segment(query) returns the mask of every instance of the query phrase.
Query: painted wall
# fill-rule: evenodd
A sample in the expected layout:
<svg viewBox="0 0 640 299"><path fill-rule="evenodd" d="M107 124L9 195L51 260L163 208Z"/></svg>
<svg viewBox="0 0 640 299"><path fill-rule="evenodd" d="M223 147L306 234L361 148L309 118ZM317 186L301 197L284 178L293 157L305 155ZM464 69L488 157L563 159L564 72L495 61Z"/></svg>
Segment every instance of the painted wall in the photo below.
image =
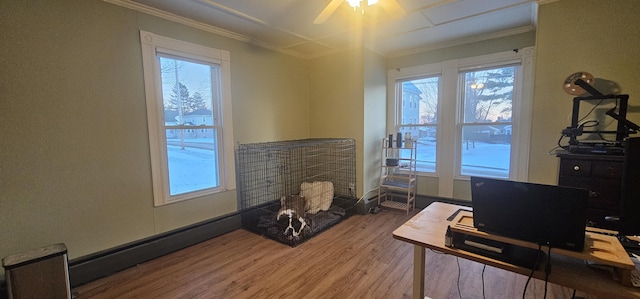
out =
<svg viewBox="0 0 640 299"><path fill-rule="evenodd" d="M236 211L236 193L231 192L157 208L153 207L139 30L231 51L235 140L242 143L315 137L354 137L358 143L358 191L360 196L371 183L370 159L377 159L378 141L385 131L376 118L384 119L384 105L379 102L381 67L384 62L388 69L478 55L534 45L534 35L530 33L401 57L383 58L359 48L308 62L133 11L98 0L68 0L64 1L0 1L0 135L0 257L53 243L66 242L72 259L204 220L218 217ZM572 72L586 70L598 77L617 82L624 92L631 95L632 120L640 123L636 72L640 67L639 52L640 24L634 13L640 10L640 0L599 1L593 0L563 0L540 6L539 31L535 40L537 55L532 142L529 180L554 184L557 174L557 160L546 153L554 146L561 128L566 127L571 98L560 89L560 82ZM419 194L437 194L437 180L424 177L419 183ZM466 198L465 182L456 182L455 198Z"/></svg>
<svg viewBox="0 0 640 299"><path fill-rule="evenodd" d="M139 29L173 38L231 51L231 63L234 130L235 141L241 143L305 138L309 136L308 99L308 69L305 61L137 12L98 0L67 0L63 1L0 1L0 141L0 257L63 241L72 259L237 211L235 191L155 208L152 197L150 163Z"/></svg>
<svg viewBox="0 0 640 299"><path fill-rule="evenodd" d="M363 179L361 170L362 164L363 140L362 136L363 124L363 99L364 95L363 84L363 59L362 48L354 48L340 53L309 60L309 136L313 138L355 138L357 151L356 172L357 177L356 190L360 194Z"/></svg>
<svg viewBox="0 0 640 299"><path fill-rule="evenodd" d="M640 67L640 21L636 15L640 8L640 1L632 0L600 1L563 0L539 5L538 27L536 33L528 33L470 44L388 59L388 68L392 69L484 54L535 45L536 49L534 95L532 115L532 131L528 181L550 184L557 184L558 160L552 153L562 130L570 124L572 97L562 91L562 83L568 75L580 71L588 71L597 78L596 84L609 81L614 82L620 89L619 93L630 94L628 118L635 123L640 123L640 86L636 72ZM420 177L417 193L425 195L437 195L437 178L429 177ZM467 180L456 180L454 184L454 198L466 200L471 199Z"/></svg>
<svg viewBox="0 0 640 299"><path fill-rule="evenodd" d="M524 47L533 46L535 42L535 31L531 31L510 36L495 38L477 42L449 47L408 55L388 58L387 64L389 69L393 69L435 63L450 60L489 54L515 49L520 49Z"/></svg>
<svg viewBox="0 0 640 299"><path fill-rule="evenodd" d="M533 110L532 136L529 175L529 181L553 184L557 183L558 159L549 153L556 145L562 129L570 125L570 117L573 97L563 91L562 84L567 76L577 71L587 71L594 75L597 85L599 80L607 80L617 83L622 94L629 94L630 113L627 118L636 123L640 123L640 87L638 73L640 69L640 20L637 15L640 10L640 1L632 0L601 1L595 0L562 0L556 2L540 5L536 45L537 50Z"/></svg>
<svg viewBox="0 0 640 299"><path fill-rule="evenodd" d="M535 45L535 32L528 32L511 36L503 37L451 47L410 55L398 57L392 57L387 59L387 69L399 69L405 67L430 64L450 60L489 54L515 49L519 49ZM437 177L429 176L418 176L418 189L417 193L421 195L438 196L439 181ZM470 188L468 180L454 180L453 185L453 198L464 200L470 200ZM393 131L394 124L390 117L387 123L388 131ZM394 104L394 99L388 99L387 109L392 109Z"/></svg>
<svg viewBox="0 0 640 299"><path fill-rule="evenodd" d="M373 190L378 187L380 175L381 145L382 139L386 134L386 95L387 91L386 80L386 62L385 58L369 50L364 50L365 61L364 70L364 87L363 110L364 116L363 129L363 140L364 146L362 155L363 157L363 165L362 169L363 177L363 188L359 195L368 199L377 194L377 190Z"/></svg>
<svg viewBox="0 0 640 299"><path fill-rule="evenodd" d="M386 95L386 66L384 57L361 47L356 47L336 54L309 60L309 124L310 138L333 137L355 138L357 150L356 172L357 176L357 195L369 197L374 193L364 194L377 186L379 175L379 151L380 139L385 135Z"/></svg>

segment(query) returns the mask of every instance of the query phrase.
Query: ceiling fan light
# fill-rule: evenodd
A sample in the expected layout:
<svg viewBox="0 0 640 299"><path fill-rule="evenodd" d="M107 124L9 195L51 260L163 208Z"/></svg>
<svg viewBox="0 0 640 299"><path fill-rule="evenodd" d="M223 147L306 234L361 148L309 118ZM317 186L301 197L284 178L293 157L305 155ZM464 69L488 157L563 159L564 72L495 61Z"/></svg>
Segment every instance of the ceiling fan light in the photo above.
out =
<svg viewBox="0 0 640 299"><path fill-rule="evenodd" d="M359 6L360 2L360 0L346 0L351 7L355 8Z"/></svg>
<svg viewBox="0 0 640 299"><path fill-rule="evenodd" d="M367 2L368 6L374 5L374 4L378 3L378 0L368 0Z"/></svg>

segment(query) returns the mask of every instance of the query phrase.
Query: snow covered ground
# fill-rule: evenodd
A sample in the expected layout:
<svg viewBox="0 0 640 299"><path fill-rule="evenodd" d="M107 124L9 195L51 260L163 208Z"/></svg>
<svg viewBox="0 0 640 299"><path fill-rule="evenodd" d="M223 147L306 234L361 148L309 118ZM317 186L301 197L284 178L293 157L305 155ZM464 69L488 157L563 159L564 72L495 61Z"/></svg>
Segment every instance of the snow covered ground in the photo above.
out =
<svg viewBox="0 0 640 299"><path fill-rule="evenodd" d="M501 178L508 178L509 174L510 156L510 144L495 144L476 142L473 144L469 144L469 148L464 147L462 154L462 165L461 174L467 176L487 176ZM436 142L432 139L424 138L418 141L417 154L417 167L419 172L434 172L436 163Z"/></svg>
<svg viewBox="0 0 640 299"><path fill-rule="evenodd" d="M170 181L170 194L174 195L202 189L217 187L219 183L216 171L212 171L211 165L217 165L216 153L210 139L204 139L207 143L200 139L185 139L186 146L183 150L176 139L168 140L168 150ZM469 176L485 176L501 178L509 178L510 144L493 144L476 142L474 147L470 144L468 149L464 147L462 158L462 175ZM417 156L418 162L418 171L431 172L435 171L436 152L434 140L423 139L419 140Z"/></svg>
<svg viewBox="0 0 640 299"><path fill-rule="evenodd" d="M170 180L170 194L175 195L203 189L217 187L219 184L217 173L213 170L212 165L217 165L216 152L210 148L204 148L194 147L193 146L182 149L179 145L168 145L168 153Z"/></svg>

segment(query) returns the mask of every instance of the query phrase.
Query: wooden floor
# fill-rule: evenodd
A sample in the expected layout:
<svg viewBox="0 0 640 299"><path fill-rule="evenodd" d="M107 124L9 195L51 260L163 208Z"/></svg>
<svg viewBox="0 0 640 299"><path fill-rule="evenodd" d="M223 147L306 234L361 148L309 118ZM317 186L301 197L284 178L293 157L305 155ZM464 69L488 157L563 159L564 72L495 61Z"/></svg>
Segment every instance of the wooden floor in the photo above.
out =
<svg viewBox="0 0 640 299"><path fill-rule="evenodd" d="M410 218L403 212L383 210L379 214L355 215L295 248L290 247L243 230L238 230L123 271L116 274L78 287L73 290L80 299L123 298L362 298L412 298L413 245L392 238L392 231ZM482 264L427 250L426 258L426 296L434 299L449 298L476 298L507 299L521 298L527 277L491 267L484 269ZM544 298L544 281L531 280L525 298ZM547 299L571 298L573 290L549 284ZM578 291L577 295L587 299L600 299Z"/></svg>

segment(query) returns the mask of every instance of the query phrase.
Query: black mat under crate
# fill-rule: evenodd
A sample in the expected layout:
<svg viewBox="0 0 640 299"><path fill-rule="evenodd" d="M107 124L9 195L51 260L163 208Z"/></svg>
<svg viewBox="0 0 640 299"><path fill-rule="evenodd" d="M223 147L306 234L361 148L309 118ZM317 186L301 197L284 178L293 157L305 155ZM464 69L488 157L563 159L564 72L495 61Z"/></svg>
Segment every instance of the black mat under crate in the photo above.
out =
<svg viewBox="0 0 640 299"><path fill-rule="evenodd" d="M323 138L244 144L239 144L236 149L238 204L238 208L242 215L243 228L291 246L295 246L344 219L355 212L356 196L356 144L354 139L336 138Z"/></svg>
<svg viewBox="0 0 640 299"><path fill-rule="evenodd" d="M290 246L294 247L302 243L352 215L355 214L355 208L356 200L349 198L334 198L332 205L328 210L319 212L315 214L307 214L304 218L307 226L302 230L300 235L295 237L290 233L285 233L287 226L276 221L277 214L281 207L279 201L270 202L254 209L249 210L242 213L242 224L244 229Z"/></svg>

